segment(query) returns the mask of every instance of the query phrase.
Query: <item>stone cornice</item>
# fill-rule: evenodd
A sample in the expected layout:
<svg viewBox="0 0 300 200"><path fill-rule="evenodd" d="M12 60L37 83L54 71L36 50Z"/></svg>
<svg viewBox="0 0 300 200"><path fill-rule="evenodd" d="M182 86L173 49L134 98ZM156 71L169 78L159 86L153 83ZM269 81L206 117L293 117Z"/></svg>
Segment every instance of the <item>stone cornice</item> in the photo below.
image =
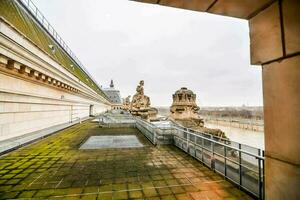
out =
<svg viewBox="0 0 300 200"><path fill-rule="evenodd" d="M31 81L35 80L36 82L43 83L62 89L66 91L77 93L94 100L95 101L100 101L105 104L110 105L110 103L103 97L98 94L79 80L79 79L69 72L63 67L56 62L44 52L21 36L20 33L15 30L7 24L0 17L0 53L1 72L9 73L15 76L26 78ZM13 36L13 40L9 38ZM19 43L13 42L15 41Z"/></svg>

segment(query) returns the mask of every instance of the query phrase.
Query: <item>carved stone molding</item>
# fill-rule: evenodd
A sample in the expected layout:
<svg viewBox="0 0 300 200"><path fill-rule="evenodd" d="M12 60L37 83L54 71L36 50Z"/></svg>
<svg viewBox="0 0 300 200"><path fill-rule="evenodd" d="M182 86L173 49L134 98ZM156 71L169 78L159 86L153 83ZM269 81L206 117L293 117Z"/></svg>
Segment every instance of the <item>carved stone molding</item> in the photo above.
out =
<svg viewBox="0 0 300 200"><path fill-rule="evenodd" d="M29 66L23 65L23 64L16 61L1 54L0 55L0 67L1 71L3 71L9 74L12 74L16 76L21 76L26 78L32 81L33 80L37 82L43 83L46 84L75 93L79 93L79 90L67 84L57 80L55 78L43 73L33 69Z"/></svg>

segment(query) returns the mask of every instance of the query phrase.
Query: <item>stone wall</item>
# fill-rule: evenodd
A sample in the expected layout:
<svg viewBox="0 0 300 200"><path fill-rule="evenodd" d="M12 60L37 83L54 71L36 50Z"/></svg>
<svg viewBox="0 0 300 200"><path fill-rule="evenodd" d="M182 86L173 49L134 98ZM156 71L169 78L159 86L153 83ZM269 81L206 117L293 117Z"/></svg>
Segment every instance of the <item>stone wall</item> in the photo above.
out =
<svg viewBox="0 0 300 200"><path fill-rule="evenodd" d="M299 143L300 139L300 66L300 2L296 0L283 0L274 2L269 6L262 10L256 15L249 19L251 43L251 58L252 64L257 64L262 65L263 88L265 127L265 149L266 163L265 167L266 187L266 199L300 199L300 188L300 147Z"/></svg>
<svg viewBox="0 0 300 200"><path fill-rule="evenodd" d="M61 124L67 123L87 117L91 114L96 115L105 111L111 108L110 103L82 82L44 52L2 19L0 19L0 140L4 140Z"/></svg>

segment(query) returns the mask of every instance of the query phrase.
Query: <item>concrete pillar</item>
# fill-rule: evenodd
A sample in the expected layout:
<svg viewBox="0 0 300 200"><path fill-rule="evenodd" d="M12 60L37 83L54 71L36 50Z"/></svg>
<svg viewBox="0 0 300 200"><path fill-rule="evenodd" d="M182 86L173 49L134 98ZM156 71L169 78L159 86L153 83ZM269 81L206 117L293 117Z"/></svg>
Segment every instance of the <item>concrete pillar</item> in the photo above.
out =
<svg viewBox="0 0 300 200"><path fill-rule="evenodd" d="M300 199L300 106L300 19L300 1L296 0L284 0L280 1L276 1L253 17L249 20L251 44L251 63L262 65L263 92L264 104L265 134L265 150L266 162L265 160L266 199L270 200L285 199L293 200Z"/></svg>

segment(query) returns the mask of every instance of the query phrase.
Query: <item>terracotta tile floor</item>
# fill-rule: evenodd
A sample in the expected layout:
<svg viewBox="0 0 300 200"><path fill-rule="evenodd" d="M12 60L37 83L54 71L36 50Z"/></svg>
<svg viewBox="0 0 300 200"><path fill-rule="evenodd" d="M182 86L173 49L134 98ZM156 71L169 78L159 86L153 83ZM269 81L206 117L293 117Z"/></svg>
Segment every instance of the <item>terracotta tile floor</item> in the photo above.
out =
<svg viewBox="0 0 300 200"><path fill-rule="evenodd" d="M197 200L206 199L252 199L248 195L238 189L233 185L194 159L172 145L154 147L138 130L131 128L114 129L100 128L94 123L86 122L61 131L45 139L15 151L0 158L0 199L18 198L31 199L125 199L192 199ZM79 150L80 145L90 136L95 135L136 135L145 147L135 148L88 150Z"/></svg>

